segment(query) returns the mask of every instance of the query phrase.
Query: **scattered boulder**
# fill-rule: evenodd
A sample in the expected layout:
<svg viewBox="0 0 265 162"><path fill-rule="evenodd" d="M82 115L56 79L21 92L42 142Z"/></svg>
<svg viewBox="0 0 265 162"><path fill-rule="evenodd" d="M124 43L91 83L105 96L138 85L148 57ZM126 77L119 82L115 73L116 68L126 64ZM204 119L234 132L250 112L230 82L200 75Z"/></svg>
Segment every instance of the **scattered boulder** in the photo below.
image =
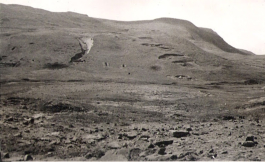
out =
<svg viewBox="0 0 265 162"><path fill-rule="evenodd" d="M169 145L173 144L173 140L165 140L161 141L158 141L153 144L156 145L160 147L165 147Z"/></svg>
<svg viewBox="0 0 265 162"><path fill-rule="evenodd" d="M188 137L186 136L190 135L189 131L183 130L170 130L171 133L173 137L179 138L184 137Z"/></svg>
<svg viewBox="0 0 265 162"><path fill-rule="evenodd" d="M223 120L235 120L235 117L234 116L226 115L228 116L223 116Z"/></svg>
<svg viewBox="0 0 265 162"><path fill-rule="evenodd" d="M4 153L3 156L3 158L10 158L10 157L9 153Z"/></svg>
<svg viewBox="0 0 265 162"><path fill-rule="evenodd" d="M11 117L9 117L5 120L8 121L14 121L14 119L11 115Z"/></svg>
<svg viewBox="0 0 265 162"><path fill-rule="evenodd" d="M247 141L243 142L242 146L249 147L253 147L258 144L255 140L255 137L253 135L249 134L248 136L247 134L246 140Z"/></svg>
<svg viewBox="0 0 265 162"><path fill-rule="evenodd" d="M247 79L249 80L245 80L244 83L246 85L250 85L259 84L261 81L254 79Z"/></svg>
<svg viewBox="0 0 265 162"><path fill-rule="evenodd" d="M24 156L24 161L32 161L33 159L34 158L30 155L28 154Z"/></svg>
<svg viewBox="0 0 265 162"><path fill-rule="evenodd" d="M184 128L187 129L185 130L189 132L192 131L191 125L185 125Z"/></svg>
<svg viewBox="0 0 265 162"><path fill-rule="evenodd" d="M246 141L253 141L254 143L255 137L253 135L249 134L248 136L247 134Z"/></svg>
<svg viewBox="0 0 265 162"><path fill-rule="evenodd" d="M172 160L177 160L178 158L178 156L177 155L173 155L169 158Z"/></svg>
<svg viewBox="0 0 265 162"><path fill-rule="evenodd" d="M249 147L254 147L256 144L256 142L250 141L245 141L242 145L242 146Z"/></svg>
<svg viewBox="0 0 265 162"><path fill-rule="evenodd" d="M209 158L215 159L217 157L217 153L214 149L210 149L207 155Z"/></svg>
<svg viewBox="0 0 265 162"><path fill-rule="evenodd" d="M151 143L148 147L149 148L154 148L155 146L155 145Z"/></svg>
<svg viewBox="0 0 265 162"><path fill-rule="evenodd" d="M63 112L72 111L81 112L85 110L81 107L76 106L71 104L71 103L64 101L60 102L54 101L48 101L50 102L46 102L41 108L42 111L46 112L50 112L54 113Z"/></svg>
<svg viewBox="0 0 265 162"><path fill-rule="evenodd" d="M159 155L165 155L166 153L165 154L166 149L167 148L163 147L159 149L158 152Z"/></svg>

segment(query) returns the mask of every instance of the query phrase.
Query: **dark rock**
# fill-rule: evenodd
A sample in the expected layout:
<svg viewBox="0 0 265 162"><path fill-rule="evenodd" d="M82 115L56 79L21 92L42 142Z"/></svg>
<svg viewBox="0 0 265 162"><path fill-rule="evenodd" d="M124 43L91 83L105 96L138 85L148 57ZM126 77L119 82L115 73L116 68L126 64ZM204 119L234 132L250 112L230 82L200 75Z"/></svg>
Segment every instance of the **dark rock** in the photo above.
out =
<svg viewBox="0 0 265 162"><path fill-rule="evenodd" d="M164 147L169 145L173 143L173 140L166 140L162 141L159 141L154 144L155 145L159 146L160 147Z"/></svg>
<svg viewBox="0 0 265 162"><path fill-rule="evenodd" d="M149 129L143 128L142 127L142 131L147 131Z"/></svg>
<svg viewBox="0 0 265 162"><path fill-rule="evenodd" d="M172 132L173 137L179 138L188 136L189 135L191 134L189 132L184 130L182 131L170 130L171 134Z"/></svg>
<svg viewBox="0 0 265 162"><path fill-rule="evenodd" d="M165 154L166 148L164 146L162 149L161 147L158 151L158 154L161 155L165 155L166 153Z"/></svg>
<svg viewBox="0 0 265 162"><path fill-rule="evenodd" d="M4 153L3 156L3 158L10 158L10 157L9 153Z"/></svg>
<svg viewBox="0 0 265 162"><path fill-rule="evenodd" d="M254 157L256 158L251 158L250 161L260 161L262 160L258 157Z"/></svg>
<svg viewBox="0 0 265 162"><path fill-rule="evenodd" d="M245 141L242 145L242 146L249 147L254 147L257 143L258 142L250 141Z"/></svg>
<svg viewBox="0 0 265 162"><path fill-rule="evenodd" d="M49 151L47 152L54 152L55 150L55 148L50 146L47 150Z"/></svg>
<svg viewBox="0 0 265 162"><path fill-rule="evenodd" d="M149 148L154 148L155 146L155 145L151 143L148 147ZM265 147L265 146L264 145L264 147Z"/></svg>
<svg viewBox="0 0 265 162"><path fill-rule="evenodd" d="M185 125L184 128L187 129L185 130L189 132L192 131L191 125Z"/></svg>
<svg viewBox="0 0 265 162"><path fill-rule="evenodd" d="M23 124L25 125L29 125L29 121L24 121Z"/></svg>
<svg viewBox="0 0 265 162"><path fill-rule="evenodd" d="M24 156L24 161L32 161L33 159L34 158L30 155L28 154Z"/></svg>
<svg viewBox="0 0 265 162"><path fill-rule="evenodd" d="M214 149L210 149L207 155L208 157L213 159L217 157L217 153Z"/></svg>
<svg viewBox="0 0 265 162"><path fill-rule="evenodd" d="M214 149L212 149L208 152L210 153L214 153Z"/></svg>
<svg viewBox="0 0 265 162"><path fill-rule="evenodd" d="M30 124L34 124L34 120L35 122L34 118L29 118L28 120Z"/></svg>
<svg viewBox="0 0 265 162"><path fill-rule="evenodd" d="M86 159L89 159L93 157L94 156L90 153L87 153L85 156Z"/></svg>
<svg viewBox="0 0 265 162"><path fill-rule="evenodd" d="M118 139L122 139L123 135L122 137L122 134L119 134L118 137Z"/></svg>
<svg viewBox="0 0 265 162"><path fill-rule="evenodd" d="M223 116L223 120L235 120L235 117L233 116Z"/></svg>
<svg viewBox="0 0 265 162"><path fill-rule="evenodd" d="M200 134L200 132L192 132L193 135L199 136Z"/></svg>
<svg viewBox="0 0 265 162"><path fill-rule="evenodd" d="M186 128L186 131L192 131L192 128Z"/></svg>
<svg viewBox="0 0 265 162"><path fill-rule="evenodd" d="M173 155L169 158L172 160L177 160L178 158L178 156L177 155Z"/></svg>
<svg viewBox="0 0 265 162"><path fill-rule="evenodd" d="M202 150L200 150L198 154L203 154L205 152Z"/></svg>
<svg viewBox="0 0 265 162"><path fill-rule="evenodd" d="M8 121L14 121L14 118L13 117L9 117L5 120Z"/></svg>
<svg viewBox="0 0 265 162"><path fill-rule="evenodd" d="M32 153L31 149L29 149L25 151L24 152L25 155L30 154Z"/></svg>
<svg viewBox="0 0 265 162"><path fill-rule="evenodd" d="M253 135L249 134L248 136L247 134L246 141L253 141L254 143L255 137Z"/></svg>

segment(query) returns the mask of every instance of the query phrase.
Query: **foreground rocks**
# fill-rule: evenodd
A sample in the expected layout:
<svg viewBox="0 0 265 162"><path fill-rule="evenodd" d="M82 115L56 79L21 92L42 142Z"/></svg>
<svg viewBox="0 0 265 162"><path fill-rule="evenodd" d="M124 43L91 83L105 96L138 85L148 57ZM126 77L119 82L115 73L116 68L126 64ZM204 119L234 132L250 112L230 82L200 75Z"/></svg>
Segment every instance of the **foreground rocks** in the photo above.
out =
<svg viewBox="0 0 265 162"><path fill-rule="evenodd" d="M155 161L165 160L169 161L218 160L264 160L265 138L265 121L261 118L258 120L250 117L239 115L222 115L198 118L188 115L192 112L186 111L179 111L174 107L162 113L138 109L134 109L135 105L124 109L109 106L99 105L103 102L95 102L97 106L72 105L72 102L47 102L42 103L43 107L38 106L40 100L35 100L16 98L12 98L1 104L0 114L1 140L2 157L3 161L17 161L21 160L25 161L36 160L64 160L87 161L104 160L125 161L127 160L140 161L150 160Z"/></svg>
<svg viewBox="0 0 265 162"><path fill-rule="evenodd" d="M252 120L245 120L237 121L218 119L209 122L193 121L192 126L188 126L182 123L188 123L188 120L181 122L169 124L165 127L163 123L150 122L145 124L135 124L124 126L116 124L105 123L91 124L91 127L81 128L73 125L69 126L59 122L52 124L54 126L44 130L49 124L54 117L39 117L43 115L33 115L35 120L25 127L23 120L18 117L16 122L9 117L1 120L3 130L12 130L14 135L7 133L3 134L5 139L13 138L13 144L19 146L16 151L3 154L3 160L12 159L15 155L18 160L21 159L28 161L37 159L42 160L48 159L83 160L172 160L185 160L189 161L198 160L211 160L215 159L224 160L241 160L250 159L262 160L264 157L263 153L264 149L264 138L260 138L265 131L265 126L261 120L258 125ZM16 125L19 129L14 129L9 125ZM5 143L2 148L10 150ZM15 152L21 152L20 159ZM177 130L171 130L176 126ZM188 127L188 131L184 127ZM24 153L23 159L21 157ZM252 134L247 133L252 132Z"/></svg>

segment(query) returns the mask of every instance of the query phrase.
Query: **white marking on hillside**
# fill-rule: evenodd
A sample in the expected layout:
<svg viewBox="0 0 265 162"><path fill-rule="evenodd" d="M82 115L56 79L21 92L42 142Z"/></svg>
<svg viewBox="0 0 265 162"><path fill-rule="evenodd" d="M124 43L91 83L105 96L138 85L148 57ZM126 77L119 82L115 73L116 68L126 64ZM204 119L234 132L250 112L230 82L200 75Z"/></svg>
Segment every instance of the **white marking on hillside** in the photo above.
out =
<svg viewBox="0 0 265 162"><path fill-rule="evenodd" d="M77 38L81 47L82 52L85 52L85 54L88 54L90 51L93 45L94 40L93 39L93 38L84 37L82 38Z"/></svg>

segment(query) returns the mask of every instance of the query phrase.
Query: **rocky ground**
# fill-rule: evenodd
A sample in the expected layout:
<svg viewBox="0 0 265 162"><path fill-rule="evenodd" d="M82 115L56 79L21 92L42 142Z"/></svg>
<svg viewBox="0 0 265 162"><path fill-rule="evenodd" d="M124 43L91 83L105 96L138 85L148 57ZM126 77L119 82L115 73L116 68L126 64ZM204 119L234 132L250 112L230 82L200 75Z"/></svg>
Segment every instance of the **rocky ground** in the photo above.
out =
<svg viewBox="0 0 265 162"><path fill-rule="evenodd" d="M49 89L49 85L45 86L46 91L41 91L39 87L23 83L29 86L28 90L21 91L11 97L2 97L0 113L1 119L0 125L2 145L1 145L3 161L18 160L119 160L125 161L130 160L138 161L143 160L226 160L265 160L265 121L261 115L251 115L245 111L253 105L261 107L264 103L263 97L258 100L251 100L235 110L210 104L220 91L216 94L213 90L209 93L174 85L151 85L115 83L94 83L75 83L75 89L81 89L73 94L76 98L68 95L67 99L52 98L48 94L56 95L57 88ZM89 91L84 89L84 85L88 87L92 86L98 90L85 99L81 97ZM60 93L67 94L65 89L70 86L68 82L65 87L61 89ZM260 85L251 88L258 92ZM12 83L14 88L22 83ZM110 95L102 90L107 91L112 88ZM41 93L44 93L42 99L38 98ZM28 97L33 93L36 97ZM224 106L229 105L229 99Z"/></svg>

